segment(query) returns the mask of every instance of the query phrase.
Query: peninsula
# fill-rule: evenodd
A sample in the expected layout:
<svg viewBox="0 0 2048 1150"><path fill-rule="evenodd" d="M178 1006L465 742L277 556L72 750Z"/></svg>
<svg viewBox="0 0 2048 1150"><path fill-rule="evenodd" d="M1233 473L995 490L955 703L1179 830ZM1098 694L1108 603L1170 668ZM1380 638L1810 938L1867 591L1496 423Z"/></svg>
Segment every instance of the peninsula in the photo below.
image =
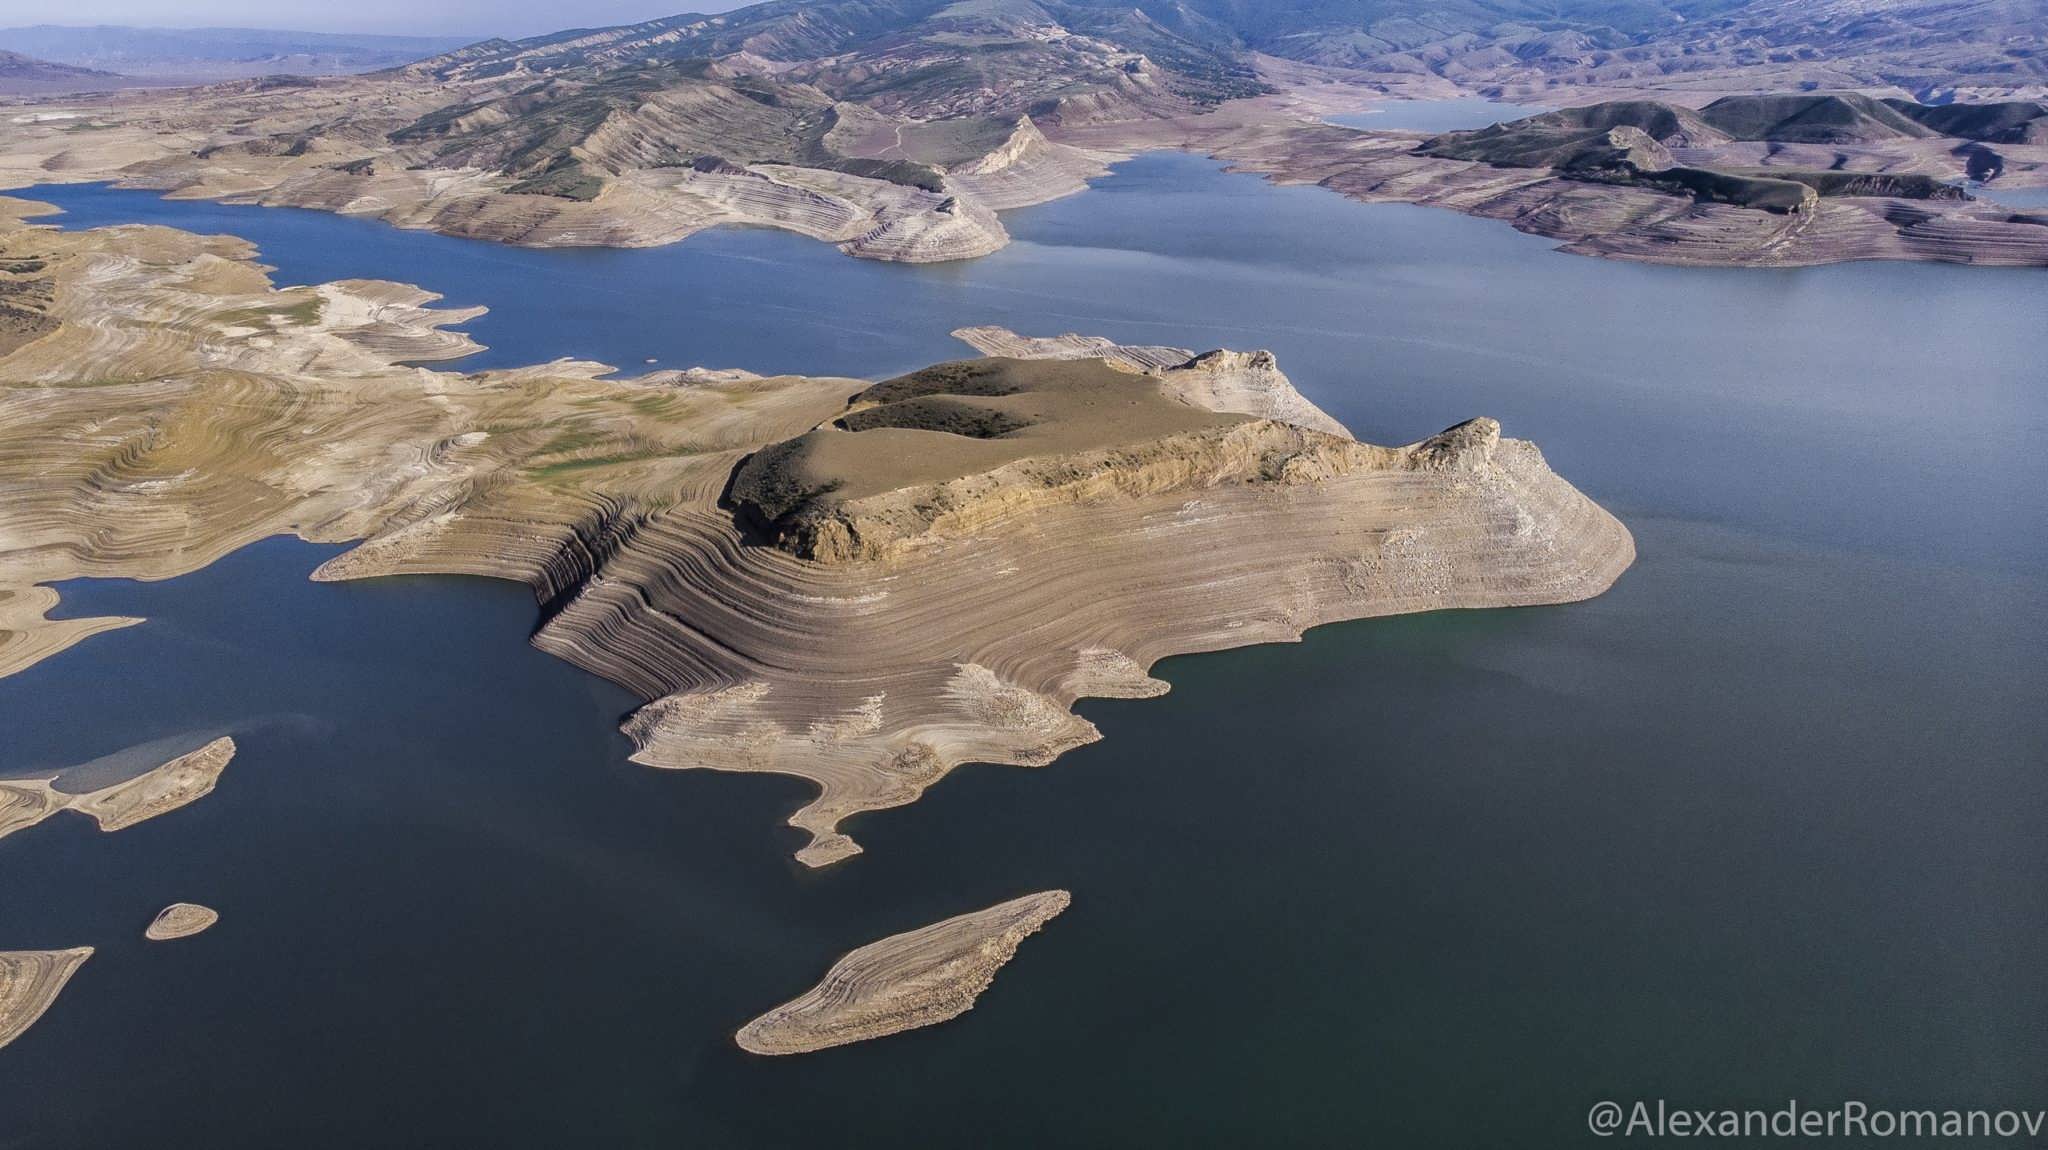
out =
<svg viewBox="0 0 2048 1150"><path fill-rule="evenodd" d="M410 365L473 348L417 288L368 280L275 290L243 242L152 227L60 232L20 223L0 233L0 256L33 281L47 330L0 362L0 592L88 575L168 578L272 533L363 544L322 566L317 579L460 572L524 581L542 606L534 643L647 699L624 723L640 763L782 773L813 781L820 793L790 820L812 836L799 858L823 866L860 850L837 826L850 814L908 803L962 761L1041 765L1099 734L1069 708L1081 696L1151 696L1165 689L1146 669L1166 655L1293 639L1322 622L1410 611L1565 602L1601 593L1635 557L1627 530L1547 468L1539 451L1480 418L1405 448L1362 445L1294 390L1270 354L1091 347L1102 356L1073 360L1074 341L996 335L1013 356L943 365L887 382L691 371L616 378L601 364L566 362L466 375ZM0 654L15 669L56 648L36 616L9 622ZM62 621L66 640L96 624Z"/></svg>
<svg viewBox="0 0 2048 1150"><path fill-rule="evenodd" d="M232 738L223 736L198 749L173 758L130 779L93 790L73 793L63 789L62 775L27 779L0 778L0 838L37 824L59 812L68 810L92 818L103 832L118 831L177 809L209 795L237 748ZM19 632L0 632L1 641Z"/></svg>

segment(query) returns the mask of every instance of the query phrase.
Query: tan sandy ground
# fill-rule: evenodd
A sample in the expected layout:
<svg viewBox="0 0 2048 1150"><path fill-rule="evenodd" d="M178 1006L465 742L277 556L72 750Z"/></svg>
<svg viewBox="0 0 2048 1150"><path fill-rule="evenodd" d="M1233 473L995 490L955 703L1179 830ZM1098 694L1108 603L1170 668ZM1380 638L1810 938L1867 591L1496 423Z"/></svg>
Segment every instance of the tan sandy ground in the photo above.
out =
<svg viewBox="0 0 2048 1150"><path fill-rule="evenodd" d="M221 737L194 751L173 758L130 779L94 790L74 794L61 788L61 776L0 780L0 838L37 824L65 809L92 818L103 832L118 831L177 809L209 795L237 748L231 737Z"/></svg>
<svg viewBox="0 0 2048 1150"><path fill-rule="evenodd" d="M473 168L415 163L362 124L389 132L449 101L447 86L388 76L359 76L275 89L238 84L160 92L103 94L64 101L59 119L47 110L11 115L0 105L0 190L42 183L105 180L185 197L304 207L377 218L398 226L536 247L664 245L717 225L736 224L784 229L838 246L851 256L901 262L940 262L986 255L1009 242L996 212L1076 193L1106 171L1101 157L1047 140L1027 116L984 154L953 165L941 191L782 162L625 168L591 201L513 192L515 177ZM281 154L271 143L293 135L315 143ZM863 157L862 139L844 142L849 157ZM471 85L479 93L498 92L505 80Z"/></svg>
<svg viewBox="0 0 2048 1150"><path fill-rule="evenodd" d="M1071 905L1068 891L1054 890L1029 895L856 948L834 964L817 987L747 1023L734 1037L738 1045L752 1053L770 1055L804 1053L937 1024L966 1013L1014 955L1020 943Z"/></svg>
<svg viewBox="0 0 2048 1150"><path fill-rule="evenodd" d="M145 930L145 937L152 941L176 940L195 935L208 929L218 921L220 915L212 909L198 904L180 902L166 907L155 917Z"/></svg>

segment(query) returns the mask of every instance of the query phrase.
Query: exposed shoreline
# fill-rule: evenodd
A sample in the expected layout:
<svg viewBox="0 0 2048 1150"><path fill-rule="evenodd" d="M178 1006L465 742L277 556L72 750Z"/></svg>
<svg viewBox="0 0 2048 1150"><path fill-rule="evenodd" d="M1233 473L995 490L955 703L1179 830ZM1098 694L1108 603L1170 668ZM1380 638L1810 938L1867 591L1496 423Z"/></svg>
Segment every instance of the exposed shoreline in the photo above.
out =
<svg viewBox="0 0 2048 1150"><path fill-rule="evenodd" d="M104 833L118 831L186 806L210 794L237 748L233 738L222 736L193 751L176 756L129 779L90 791L73 793L60 789L62 775L20 779L0 778L0 838L35 825L65 810L91 818Z"/></svg>
<svg viewBox="0 0 2048 1150"><path fill-rule="evenodd" d="M1070 906L1068 891L1052 890L1033 894L870 943L842 956L812 990L753 1019L737 1032L734 1042L749 1053L774 1056L812 1052L942 1023L967 1012L1015 954L1020 943Z"/></svg>
<svg viewBox="0 0 2048 1150"><path fill-rule="evenodd" d="M196 158L189 135L155 125L168 114L149 101L189 99L225 118L242 105L221 89L78 102L98 129L84 135L48 123L0 123L0 190L43 183L104 181L181 198L314 209L377 218L400 228L541 248L663 246L724 223L775 228L833 244L854 258L939 263L988 255L1010 242L998 213L1077 194L1119 162L1153 149L1203 154L1284 185L1315 184L1362 203L1411 203L1493 219L1553 240L1572 254L1685 266L1808 266L1872 259L2048 267L2048 228L1991 203L1896 201L1882 197L1828 200L1819 211L1791 218L1661 190L1560 180L1547 173L1418 154L1424 134L1337 126L1319 118L1327 109L1384 102L1386 92L1324 69L1287 71L1279 95L1233 100L1205 113L1038 124L1021 117L1010 136L982 155L944 166L944 186L936 191L835 171L784 163L721 164L626 172L588 202L509 192L510 179L472 169L385 170L361 176L304 158L214 144ZM1814 157L1819 165L1964 177L1964 162L1946 140L1938 147L1862 150ZM2048 144L2007 147L2004 186L2048 185ZM1700 94L1656 89L1592 89L1564 93L1570 103L1596 97L1700 99ZM843 143L853 155L889 147L879 126L848 124ZM313 117L331 100L317 87L299 98Z"/></svg>
<svg viewBox="0 0 2048 1150"><path fill-rule="evenodd" d="M220 916L214 909L199 904L180 902L166 907L154 918L145 930L145 938L151 941L167 941L185 938L201 933L216 924Z"/></svg>

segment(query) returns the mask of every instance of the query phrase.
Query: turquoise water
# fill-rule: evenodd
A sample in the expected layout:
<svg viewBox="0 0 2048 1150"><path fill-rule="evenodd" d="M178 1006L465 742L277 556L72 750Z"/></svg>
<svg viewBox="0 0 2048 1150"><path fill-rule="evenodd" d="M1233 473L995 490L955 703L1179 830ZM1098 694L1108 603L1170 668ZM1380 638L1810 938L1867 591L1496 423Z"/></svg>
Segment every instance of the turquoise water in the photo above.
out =
<svg viewBox="0 0 2048 1150"><path fill-rule="evenodd" d="M1399 442L1490 413L1631 524L1643 557L1608 596L1569 607L1430 615L1321 628L1302 643L1166 661L1164 699L1083 704L1107 737L1043 770L966 767L915 805L857 821L867 855L819 874L790 863L795 780L654 772L623 762L623 694L523 645L535 614L522 589L475 580L303 581L332 549L272 540L171 583L86 582L64 588L68 613L147 613L150 624L100 637L0 684L10 772L232 730L244 748L208 800L115 836L57 820L0 842L0 946L101 946L52 1012L0 1058L0 1145L781 1145L809 1137L856 1145L1578 1145L1592 1102L2039 1106L2048 931L2043 639L2048 639L2041 272L1875 264L1781 272L1694 271L1585 261L1492 222L1270 186L1183 155L1139 158L1084 195L1006 217L1019 242L985 261L929 269L866 264L780 232L722 231L639 253L499 249L314 213L182 203L88 187L41 190L75 225L143 220L251 236L285 282L381 274L494 308L472 325L492 365L574 356L877 375L958 354L946 331L977 322L1193 346L1272 347L1299 387L1370 439ZM838 953L884 934L1050 885L1076 898L960 1023L800 1059L757 1060L730 1046L734 1026L810 984ZM223 923L185 943L144 946L140 927L175 898L217 906Z"/></svg>

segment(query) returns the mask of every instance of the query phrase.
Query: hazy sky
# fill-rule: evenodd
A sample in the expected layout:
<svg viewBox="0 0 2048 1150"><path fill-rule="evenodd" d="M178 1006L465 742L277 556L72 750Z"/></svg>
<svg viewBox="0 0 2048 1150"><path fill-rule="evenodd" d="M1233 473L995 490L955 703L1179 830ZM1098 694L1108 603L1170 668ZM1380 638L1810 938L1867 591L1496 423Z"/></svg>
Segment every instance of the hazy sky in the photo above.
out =
<svg viewBox="0 0 2048 1150"><path fill-rule="evenodd" d="M179 27L227 26L361 32L523 36L561 29L625 23L687 11L721 11L741 5L737 0L287 0L5 0L0 3L0 27L46 23L75 25L100 23Z"/></svg>

